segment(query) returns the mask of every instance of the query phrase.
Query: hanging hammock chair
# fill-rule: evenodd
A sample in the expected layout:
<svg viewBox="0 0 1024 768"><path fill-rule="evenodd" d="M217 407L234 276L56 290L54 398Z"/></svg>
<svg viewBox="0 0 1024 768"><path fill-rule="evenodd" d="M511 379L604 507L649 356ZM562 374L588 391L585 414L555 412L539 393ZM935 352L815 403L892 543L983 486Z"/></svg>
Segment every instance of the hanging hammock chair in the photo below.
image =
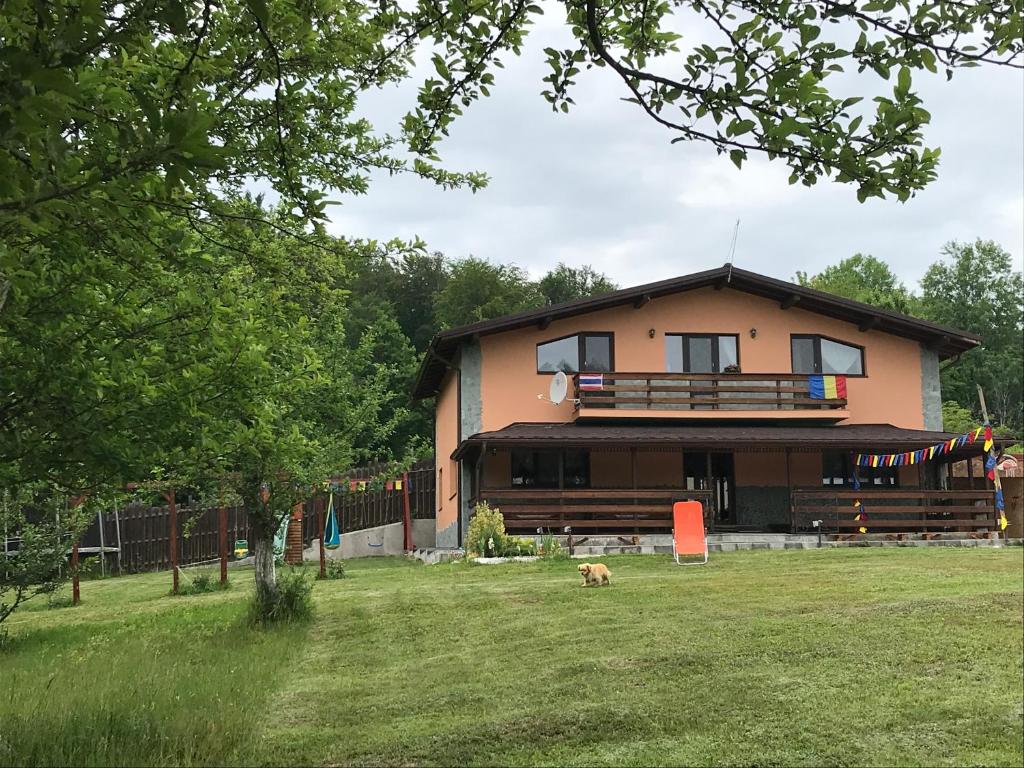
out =
<svg viewBox="0 0 1024 768"><path fill-rule="evenodd" d="M340 532L333 502L333 492L330 496L326 517L326 520L323 541L326 549L337 549L340 545Z"/></svg>

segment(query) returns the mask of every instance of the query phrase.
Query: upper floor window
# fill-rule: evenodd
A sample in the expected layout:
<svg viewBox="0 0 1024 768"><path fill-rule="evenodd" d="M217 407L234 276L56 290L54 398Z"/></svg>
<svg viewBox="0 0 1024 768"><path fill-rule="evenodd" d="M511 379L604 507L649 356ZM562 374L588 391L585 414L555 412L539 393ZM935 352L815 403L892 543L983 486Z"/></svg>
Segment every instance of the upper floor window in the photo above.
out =
<svg viewBox="0 0 1024 768"><path fill-rule="evenodd" d="M791 335L792 361L792 372L800 374L831 374L853 376L864 376L864 351L862 347L839 342L825 337L813 335Z"/></svg>
<svg viewBox="0 0 1024 768"><path fill-rule="evenodd" d="M665 334L666 366L668 372L695 373L723 373L731 366L738 366L738 336L734 334Z"/></svg>
<svg viewBox="0 0 1024 768"><path fill-rule="evenodd" d="M586 372L609 372L613 370L614 356L613 333L583 333L542 343L537 345L537 372L542 373L554 373L560 370L567 373Z"/></svg>

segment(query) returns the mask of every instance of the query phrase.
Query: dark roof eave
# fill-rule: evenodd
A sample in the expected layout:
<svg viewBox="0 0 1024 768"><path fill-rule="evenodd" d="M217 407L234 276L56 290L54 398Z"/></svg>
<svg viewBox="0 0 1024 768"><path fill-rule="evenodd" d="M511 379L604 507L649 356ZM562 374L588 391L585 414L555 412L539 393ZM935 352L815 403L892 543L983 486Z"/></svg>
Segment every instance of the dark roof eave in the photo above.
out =
<svg viewBox="0 0 1024 768"><path fill-rule="evenodd" d="M733 288L764 297L797 296L801 308L848 322L860 323L871 320L875 322L874 329L883 332L898 333L920 342L930 344L941 358L948 358L978 346L982 342L979 336L966 331L941 325L733 267L727 266L625 289L601 295L534 309L441 331L431 341L414 388L414 399L420 399L436 395L442 379L427 363L432 352L449 359L461 342L470 337L493 334L530 326L547 319L556 320L627 304L641 297L655 298L714 285Z"/></svg>

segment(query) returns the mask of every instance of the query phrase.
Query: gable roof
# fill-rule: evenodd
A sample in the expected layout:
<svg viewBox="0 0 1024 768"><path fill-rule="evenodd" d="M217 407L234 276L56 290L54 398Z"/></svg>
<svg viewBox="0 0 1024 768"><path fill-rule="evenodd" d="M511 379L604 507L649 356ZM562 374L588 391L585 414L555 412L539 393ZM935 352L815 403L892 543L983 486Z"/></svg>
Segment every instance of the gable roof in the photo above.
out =
<svg viewBox="0 0 1024 768"><path fill-rule="evenodd" d="M498 333L632 303L639 307L651 299L706 287L728 288L775 300L787 307L793 306L844 321L856 324L864 330L876 330L894 334L923 343L934 349L941 359L953 357L980 345L981 338L974 334L734 267L727 264L722 267L559 304L524 311L439 332L432 339L421 364L413 395L416 400L435 395L462 342L475 337Z"/></svg>

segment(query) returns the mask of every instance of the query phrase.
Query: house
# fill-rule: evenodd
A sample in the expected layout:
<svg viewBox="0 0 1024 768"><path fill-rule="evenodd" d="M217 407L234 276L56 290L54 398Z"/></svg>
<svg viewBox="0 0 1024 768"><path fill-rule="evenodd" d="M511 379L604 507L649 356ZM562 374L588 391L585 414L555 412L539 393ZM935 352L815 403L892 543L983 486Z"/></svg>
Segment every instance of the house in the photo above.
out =
<svg viewBox="0 0 1024 768"><path fill-rule="evenodd" d="M532 534L538 529L637 536L669 530L672 501L690 498L703 501L709 530L805 531L818 516L835 531L858 532L854 503L861 494L873 530L936 529L991 530L991 490L949 490L950 464L982 452L981 441L956 446L935 460L903 466L854 468L856 454L912 451L957 437L942 432L939 368L981 343L978 336L728 266L443 331L433 338L419 372L414 397L436 399L437 545L460 546L475 502L485 500L502 508L509 530ZM547 395L558 370L568 375L568 396L556 404Z"/></svg>

